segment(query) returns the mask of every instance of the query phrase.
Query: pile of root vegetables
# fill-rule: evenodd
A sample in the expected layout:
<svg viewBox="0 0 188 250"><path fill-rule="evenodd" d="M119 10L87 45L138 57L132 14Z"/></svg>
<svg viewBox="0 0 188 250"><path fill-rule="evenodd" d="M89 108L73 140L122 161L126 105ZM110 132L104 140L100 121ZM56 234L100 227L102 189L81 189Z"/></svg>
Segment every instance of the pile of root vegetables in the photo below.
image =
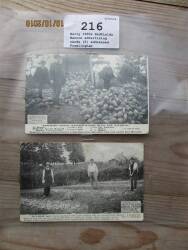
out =
<svg viewBox="0 0 188 250"><path fill-rule="evenodd" d="M84 122L92 124L92 123L99 124L107 123L114 124L134 124L147 123L148 115L148 108L147 87L142 84L136 82L126 83L120 86L116 87L111 87L108 89L98 89L90 84L78 81L73 80L66 83L66 84L62 89L61 96L62 104L65 104L79 107L80 114Z"/></svg>

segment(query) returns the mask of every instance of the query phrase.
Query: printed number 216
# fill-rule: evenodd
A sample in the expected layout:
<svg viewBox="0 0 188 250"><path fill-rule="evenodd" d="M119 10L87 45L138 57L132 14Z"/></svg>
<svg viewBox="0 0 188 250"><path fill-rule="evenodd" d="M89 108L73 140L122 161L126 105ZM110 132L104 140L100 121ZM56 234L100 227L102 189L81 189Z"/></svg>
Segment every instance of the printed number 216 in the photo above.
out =
<svg viewBox="0 0 188 250"><path fill-rule="evenodd" d="M84 22L81 23L82 27L81 25L81 30L95 30L93 22L88 22L90 23ZM103 29L102 24L102 22L98 22L96 26L96 29L100 31Z"/></svg>

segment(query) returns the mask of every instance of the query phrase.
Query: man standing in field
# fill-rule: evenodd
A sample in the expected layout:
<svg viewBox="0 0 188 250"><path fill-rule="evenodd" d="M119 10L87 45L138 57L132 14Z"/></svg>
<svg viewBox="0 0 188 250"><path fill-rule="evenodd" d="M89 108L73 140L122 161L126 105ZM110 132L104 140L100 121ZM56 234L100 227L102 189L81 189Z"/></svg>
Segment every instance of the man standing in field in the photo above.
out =
<svg viewBox="0 0 188 250"><path fill-rule="evenodd" d="M56 55L55 57L54 55L55 61L55 62L51 64L50 71L50 78L52 86L54 93L54 102L57 107L60 105L59 99L60 97L62 87L65 83L65 75L64 68L63 59L60 55Z"/></svg>
<svg viewBox="0 0 188 250"><path fill-rule="evenodd" d="M98 178L98 168L96 164L93 159L90 159L90 161L88 165L88 176L90 179L91 186L94 187L94 182L96 187L97 186Z"/></svg>
<svg viewBox="0 0 188 250"><path fill-rule="evenodd" d="M42 174L42 184L44 184L44 196L46 196L46 197L50 195L50 192L51 186L54 182L54 174L49 162L46 162L46 164Z"/></svg>
<svg viewBox="0 0 188 250"><path fill-rule="evenodd" d="M132 191L137 188L138 171L138 163L133 159L135 158L131 158L130 160L129 169L129 173L131 185L131 191Z"/></svg>

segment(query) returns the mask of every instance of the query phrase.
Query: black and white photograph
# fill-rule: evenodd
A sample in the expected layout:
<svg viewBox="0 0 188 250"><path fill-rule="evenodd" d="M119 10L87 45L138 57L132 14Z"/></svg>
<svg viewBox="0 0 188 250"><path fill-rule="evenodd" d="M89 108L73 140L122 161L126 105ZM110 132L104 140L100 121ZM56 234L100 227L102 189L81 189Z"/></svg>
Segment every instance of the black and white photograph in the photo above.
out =
<svg viewBox="0 0 188 250"><path fill-rule="evenodd" d="M84 133L99 134L115 134L119 133L124 134L147 134L149 129L148 98L148 61L146 56L126 55L74 54L51 54L39 55L33 54L27 56L26 71L26 81L25 104L26 109L25 120L25 133L42 134L80 134Z"/></svg>
<svg viewBox="0 0 188 250"><path fill-rule="evenodd" d="M20 146L20 212L20 220L24 222L51 221L142 221L144 212L144 147L142 143L72 143L22 143Z"/></svg>

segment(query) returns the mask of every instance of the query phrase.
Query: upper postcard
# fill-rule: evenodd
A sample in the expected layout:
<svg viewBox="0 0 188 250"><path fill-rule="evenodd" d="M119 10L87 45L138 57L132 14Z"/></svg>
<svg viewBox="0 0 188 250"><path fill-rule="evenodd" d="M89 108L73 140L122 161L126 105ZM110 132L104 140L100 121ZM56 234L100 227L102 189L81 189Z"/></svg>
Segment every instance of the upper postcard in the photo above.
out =
<svg viewBox="0 0 188 250"><path fill-rule="evenodd" d="M51 54L39 55L33 54L27 57L26 74L26 91L25 95L26 113L26 117L25 132L29 134L147 134L149 131L149 117L148 106L149 100L148 85L148 61L146 56L126 55L74 54Z"/></svg>

